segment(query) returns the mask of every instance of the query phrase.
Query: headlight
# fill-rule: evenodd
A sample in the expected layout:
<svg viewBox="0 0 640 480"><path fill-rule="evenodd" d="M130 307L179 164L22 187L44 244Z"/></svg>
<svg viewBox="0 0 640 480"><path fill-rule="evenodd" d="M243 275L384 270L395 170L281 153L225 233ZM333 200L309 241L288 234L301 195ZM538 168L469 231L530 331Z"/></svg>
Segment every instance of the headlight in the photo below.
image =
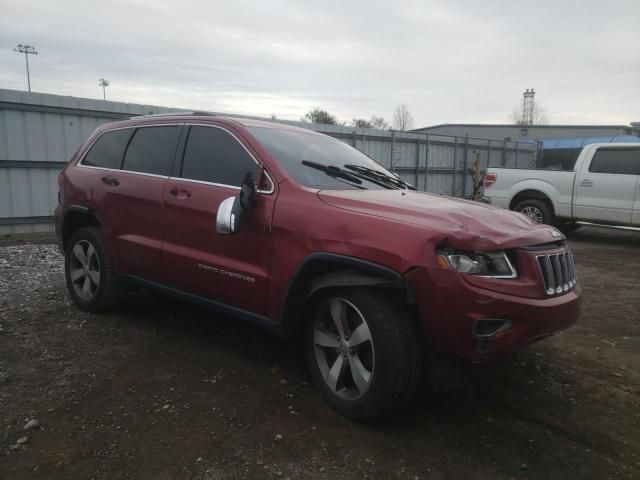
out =
<svg viewBox="0 0 640 480"><path fill-rule="evenodd" d="M461 273L498 278L516 278L517 272L508 257L504 251L494 252L463 252L441 251L437 253L440 266L453 269Z"/></svg>

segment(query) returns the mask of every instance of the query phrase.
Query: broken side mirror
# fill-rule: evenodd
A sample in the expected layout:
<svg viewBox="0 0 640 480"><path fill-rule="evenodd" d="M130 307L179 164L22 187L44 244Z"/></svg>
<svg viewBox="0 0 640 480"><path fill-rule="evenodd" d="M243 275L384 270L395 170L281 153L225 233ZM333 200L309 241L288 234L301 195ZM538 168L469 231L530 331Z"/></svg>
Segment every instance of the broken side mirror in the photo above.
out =
<svg viewBox="0 0 640 480"><path fill-rule="evenodd" d="M247 174L242 184L239 194L234 197L230 197L222 201L218 208L216 222L216 231L220 234L234 234L238 232L245 212L251 209L255 205L256 199L256 189L255 184L250 174Z"/></svg>
<svg viewBox="0 0 640 480"><path fill-rule="evenodd" d="M256 197L256 187L252 177L250 173L248 173L243 181L239 195L239 201L240 205L243 210L250 210L255 205Z"/></svg>

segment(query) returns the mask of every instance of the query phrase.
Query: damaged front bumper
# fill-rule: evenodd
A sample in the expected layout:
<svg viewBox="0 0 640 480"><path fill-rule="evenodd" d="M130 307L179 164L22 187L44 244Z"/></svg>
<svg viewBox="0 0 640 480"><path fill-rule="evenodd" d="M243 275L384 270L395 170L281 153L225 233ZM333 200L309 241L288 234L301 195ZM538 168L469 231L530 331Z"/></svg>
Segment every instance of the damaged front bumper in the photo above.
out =
<svg viewBox="0 0 640 480"><path fill-rule="evenodd" d="M425 335L432 348L439 353L458 356L473 362L485 362L510 353L536 340L567 328L579 319L581 299L581 289L579 285L565 294L549 298L529 298L482 288L466 281L461 274L453 271L425 267L416 269L408 273L406 277L420 312Z"/></svg>

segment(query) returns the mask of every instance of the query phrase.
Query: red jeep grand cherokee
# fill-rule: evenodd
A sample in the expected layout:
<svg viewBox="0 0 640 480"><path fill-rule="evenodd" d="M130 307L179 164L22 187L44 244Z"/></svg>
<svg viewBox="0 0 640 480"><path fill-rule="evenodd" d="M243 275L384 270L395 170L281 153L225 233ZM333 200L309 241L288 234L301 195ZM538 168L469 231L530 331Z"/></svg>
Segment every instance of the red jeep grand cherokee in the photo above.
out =
<svg viewBox="0 0 640 480"><path fill-rule="evenodd" d="M193 113L143 117L100 126L77 152L59 177L60 201L55 213L57 236L65 255L66 281L71 298L83 310L94 312L116 307L129 285L142 285L184 298L261 326L288 339L303 344L311 375L322 396L337 411L353 420L365 420L395 410L410 401L421 375L425 351L455 356L475 362L486 361L572 325L579 316L581 290L576 281L573 258L562 234L552 227L535 224L522 215L482 204L418 192L362 153L340 141L312 131L274 123Z"/></svg>

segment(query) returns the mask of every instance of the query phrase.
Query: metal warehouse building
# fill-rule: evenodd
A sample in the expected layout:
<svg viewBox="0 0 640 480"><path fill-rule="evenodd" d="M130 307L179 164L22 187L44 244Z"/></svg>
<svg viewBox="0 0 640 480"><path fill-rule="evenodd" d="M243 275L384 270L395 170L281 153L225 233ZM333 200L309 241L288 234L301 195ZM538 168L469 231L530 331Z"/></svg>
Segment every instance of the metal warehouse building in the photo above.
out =
<svg viewBox="0 0 640 480"><path fill-rule="evenodd" d="M57 176L76 150L100 124L139 115L170 112L179 110L163 107L0 89L0 235L52 231L52 213L57 203ZM438 134L403 132L295 122L285 122L329 135L353 146L371 157L423 191L454 196L468 196L474 191L470 169L476 163L481 168L491 165L529 167L535 164L538 145L532 142L520 142Z"/></svg>
<svg viewBox="0 0 640 480"><path fill-rule="evenodd" d="M508 139L514 141L535 141L544 139L561 138L609 137L624 135L631 135L640 136L640 122L635 122L627 126L595 125L530 125L496 124L442 124L413 130L411 132L457 136L465 136L498 139Z"/></svg>

